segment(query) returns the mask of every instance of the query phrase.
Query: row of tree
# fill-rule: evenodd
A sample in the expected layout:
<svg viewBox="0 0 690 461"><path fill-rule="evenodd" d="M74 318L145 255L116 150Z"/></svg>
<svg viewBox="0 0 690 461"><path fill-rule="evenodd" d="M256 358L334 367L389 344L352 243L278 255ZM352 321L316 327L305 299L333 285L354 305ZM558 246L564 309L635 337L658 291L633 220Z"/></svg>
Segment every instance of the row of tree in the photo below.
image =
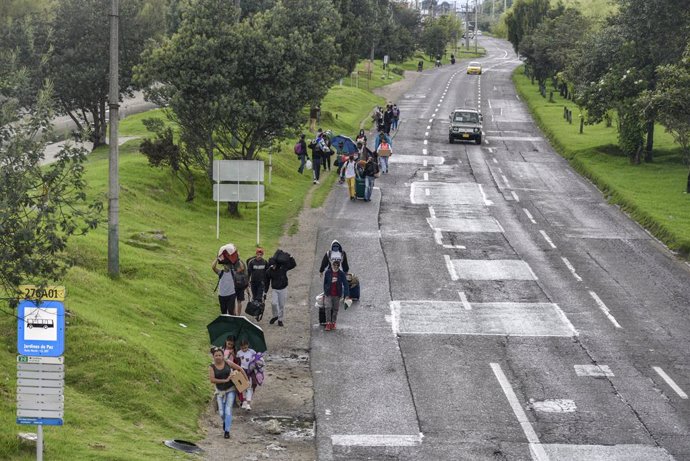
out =
<svg viewBox="0 0 690 461"><path fill-rule="evenodd" d="M152 99L168 107L167 114L177 123L175 131L152 119L146 124L157 136L141 145L152 163L171 167L188 187L188 199L194 198L194 177L198 171L210 172L213 157L252 158L301 126L305 107L319 102L336 79L354 70L360 58L379 58L386 54L398 62L414 56L425 27L417 11L389 0L120 0L120 98L144 87ZM52 120L58 115L69 115L82 133L89 133L96 147L106 141L109 63L109 0L10 0L0 3L0 199L0 285L8 291L21 282L59 280L69 263L65 251L68 236L94 228L100 219L102 203L87 201L83 176L86 152L81 148L65 147L50 166L45 166L45 142L51 138Z"/></svg>
<svg viewBox="0 0 690 461"><path fill-rule="evenodd" d="M617 116L620 148L635 163L653 160L654 134L655 122L660 122L681 145L686 163L690 163L690 107L687 96L690 92L690 42L687 35L690 30L690 13L685 0L616 0L617 9L602 21L593 21L574 9L565 7L561 4L551 7L548 0L518 0L505 17L508 36L516 51L525 57L529 71L542 85L550 78L558 82L563 93L572 92L573 99L585 112L588 122L595 123Z"/></svg>

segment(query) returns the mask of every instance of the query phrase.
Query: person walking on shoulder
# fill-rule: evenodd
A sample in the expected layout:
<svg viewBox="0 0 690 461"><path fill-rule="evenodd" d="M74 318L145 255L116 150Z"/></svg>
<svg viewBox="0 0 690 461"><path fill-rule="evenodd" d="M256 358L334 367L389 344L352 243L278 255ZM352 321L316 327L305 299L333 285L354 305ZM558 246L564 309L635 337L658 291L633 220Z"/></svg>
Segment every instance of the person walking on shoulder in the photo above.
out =
<svg viewBox="0 0 690 461"><path fill-rule="evenodd" d="M237 352L237 357L241 362L241 366L247 376L250 375L249 365L254 359L256 355L256 351L255 351L249 347L249 343L247 339L243 339L240 343L240 351ZM251 410L251 403L253 395L253 389L250 377L250 386L243 392L243 399L242 408L248 411Z"/></svg>
<svg viewBox="0 0 690 461"><path fill-rule="evenodd" d="M325 270L330 264L334 260L341 260L341 267L346 273L350 270L347 255L338 240L333 240L331 244L330 248L323 256L319 271L321 277L323 275Z"/></svg>
<svg viewBox="0 0 690 461"><path fill-rule="evenodd" d="M349 297L349 284L345 273L340 268L340 260L334 259L328 269L326 269L324 276L323 287L326 321L325 331L336 330L336 324L340 303L347 297Z"/></svg>
<svg viewBox="0 0 690 461"><path fill-rule="evenodd" d="M364 168L365 190L365 194L364 201L367 202L371 201L371 197L374 187L375 182L375 178L379 176L380 173L379 162L377 155L373 153L366 161Z"/></svg>
<svg viewBox="0 0 690 461"><path fill-rule="evenodd" d="M342 176L347 183L348 187L350 200L356 200L356 193L355 186L356 188L357 167L356 169L357 163L353 154L350 154L348 159L342 167Z"/></svg>
<svg viewBox="0 0 690 461"><path fill-rule="evenodd" d="M263 259L264 251L262 248L256 248L256 256L248 260L247 265L247 270L250 288L253 300L262 301L265 290L264 284L265 282L265 275L268 265L267 261Z"/></svg>
<svg viewBox="0 0 690 461"><path fill-rule="evenodd" d="M307 156L307 145L305 139L305 135L301 134L299 139L294 148L295 153L298 157L299 162L300 160L300 165L297 171L302 175L306 164Z"/></svg>
<svg viewBox="0 0 690 461"><path fill-rule="evenodd" d="M278 326L282 327L284 324L284 314L287 297L287 293L288 281L287 272L297 266L293 257L288 253L278 249L274 255L268 262L269 266L266 272L265 279L265 288L272 288L272 308L273 316L268 323L272 325L278 320Z"/></svg>
<svg viewBox="0 0 690 461"><path fill-rule="evenodd" d="M220 262L218 258L215 258L211 267L218 277L218 296L220 307L221 315L233 314L235 306L236 300L235 284L230 264L222 264L220 268L218 266Z"/></svg>
<svg viewBox="0 0 690 461"><path fill-rule="evenodd" d="M224 438L228 439L232 421L232 407L236 397L236 389L231 379L231 374L233 371L245 374L241 366L225 360L223 348L213 347L211 353L213 357L213 361L209 366L209 381L215 385L215 394L217 401L219 413L223 422Z"/></svg>
<svg viewBox="0 0 690 461"><path fill-rule="evenodd" d="M388 172L389 157L393 154L391 144L385 139L385 135L381 132L380 140L376 152L379 158L380 162L381 173L387 174Z"/></svg>

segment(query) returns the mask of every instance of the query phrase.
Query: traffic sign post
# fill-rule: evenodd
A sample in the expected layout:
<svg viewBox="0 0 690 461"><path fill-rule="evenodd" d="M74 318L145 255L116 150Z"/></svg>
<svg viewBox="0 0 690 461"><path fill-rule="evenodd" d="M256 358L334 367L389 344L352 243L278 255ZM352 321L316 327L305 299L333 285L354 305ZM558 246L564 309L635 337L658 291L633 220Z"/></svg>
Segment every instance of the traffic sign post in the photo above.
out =
<svg viewBox="0 0 690 461"><path fill-rule="evenodd" d="M24 298L30 298L21 301L18 306L17 341L18 354L17 359L17 410L16 423L24 425L37 425L36 455L38 461L43 460L43 425L63 425L64 409L64 356L65 310L64 305L65 287L40 287L32 285L24 285L18 288Z"/></svg>

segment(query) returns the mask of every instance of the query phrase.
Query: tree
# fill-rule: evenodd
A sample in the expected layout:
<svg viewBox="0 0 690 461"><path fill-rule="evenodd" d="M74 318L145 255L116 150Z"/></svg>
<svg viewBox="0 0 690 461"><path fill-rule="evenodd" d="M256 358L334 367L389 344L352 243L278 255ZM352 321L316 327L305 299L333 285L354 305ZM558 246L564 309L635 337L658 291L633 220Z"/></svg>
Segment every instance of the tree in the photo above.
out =
<svg viewBox="0 0 690 461"><path fill-rule="evenodd" d="M240 20L238 8L229 7L224 0L191 0L177 33L157 47L147 51L146 58L137 71L141 82L148 85L147 94L156 101L169 104L171 118L179 125L185 148L205 153L194 158L205 158L203 167L211 179L212 162L216 155L226 158L254 159L260 151L268 149L278 140L297 130L303 122L302 108L314 101L323 99L338 73L335 38L340 20L330 0L282 0L270 9Z"/></svg>
<svg viewBox="0 0 690 461"><path fill-rule="evenodd" d="M535 29L541 21L545 19L549 8L549 0L517 0L509 11L504 15L504 21L506 25L508 38L517 54L521 41Z"/></svg>
<svg viewBox="0 0 690 461"><path fill-rule="evenodd" d="M564 71L578 47L578 43L587 33L591 23L577 10L568 8L552 10L548 18L538 25L531 33L524 37L519 46L520 55L524 56L533 76L543 85L547 79L555 76L560 72Z"/></svg>
<svg viewBox="0 0 690 461"><path fill-rule="evenodd" d="M430 57L434 58L443 54L447 43L450 38L447 29L437 21L433 21L427 20L424 25L420 39L420 44L422 48Z"/></svg>
<svg viewBox="0 0 690 461"><path fill-rule="evenodd" d="M109 53L109 0L63 0L58 3L52 25L52 53L50 57L47 77L54 81L55 95L60 104L60 110L71 117L81 132L91 129L95 148L106 141L106 106L108 97ZM119 61L121 94L129 95L133 92L132 69L137 63L148 39L161 33L165 24L164 17L151 1L139 0L122 0L120 7L120 54Z"/></svg>
<svg viewBox="0 0 690 461"><path fill-rule="evenodd" d="M686 165L690 165L690 43L685 52L683 60L677 64L661 66L657 69L657 85L654 91L647 91L643 93L639 101L641 111L645 114L652 113L645 118L656 118L673 137L680 146L683 154L683 161ZM686 192L690 193L690 171L689 173L686 188Z"/></svg>
<svg viewBox="0 0 690 461"><path fill-rule="evenodd" d="M65 251L69 236L85 232L95 227L102 207L101 202L89 202L85 193L86 184L83 178L83 165L87 153L82 149L67 146L58 155L55 162L47 166L43 165L45 145L38 135L50 131L52 116L52 87L48 84L42 88L32 106L22 106L15 96L27 80L27 71L16 66L14 61L5 54L0 54L0 61L6 64L0 75L0 204L0 289L12 294L20 283L44 284L48 282L60 280L69 266L69 259Z"/></svg>

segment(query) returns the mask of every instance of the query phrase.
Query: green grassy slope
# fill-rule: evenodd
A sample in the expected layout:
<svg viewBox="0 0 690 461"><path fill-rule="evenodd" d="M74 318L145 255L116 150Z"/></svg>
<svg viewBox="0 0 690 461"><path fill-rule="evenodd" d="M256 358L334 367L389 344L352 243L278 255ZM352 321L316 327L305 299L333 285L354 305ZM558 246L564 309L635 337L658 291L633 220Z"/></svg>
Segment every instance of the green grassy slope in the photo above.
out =
<svg viewBox="0 0 690 461"><path fill-rule="evenodd" d="M554 91L554 103L549 103L547 98L542 98L536 85L532 85L520 68L512 76L519 94L527 103L537 122L556 148L580 173L589 178L608 196L610 201L621 207L672 249L686 255L690 254L690 195L684 193L688 169L682 164L680 149L662 126L657 126L655 133L655 160L652 164L631 165L628 159L621 154L617 146L617 133L614 120L613 126L608 128L603 124L584 127L584 134L579 134L579 111L572 101L565 101ZM573 125L568 124L563 117L564 105L573 111Z"/></svg>
<svg viewBox="0 0 690 461"><path fill-rule="evenodd" d="M183 187L166 170L150 169L144 156L138 153L138 139L121 147L120 172L121 178L120 229L121 279L113 280L107 276L107 223L87 236L72 239L68 252L76 264L63 282L68 288L67 306L69 310L66 351L65 427L45 427L46 459L110 460L180 459L184 457L161 445L163 440L173 438L196 440L202 436L196 423L212 393L205 369L208 362L206 324L218 314L217 300L212 292L216 279L209 266L220 244L235 241L244 259L254 254L256 206L242 203L240 220L221 214L221 240L215 240L216 208L209 183L200 176L196 201L185 204ZM296 174L298 163L292 150L293 140L284 141L281 153L273 156L272 184L267 187L266 201L261 207L261 244L272 253L287 223L297 215L311 186L310 176ZM16 320L5 314L0 321L0 460L34 460L34 452L18 443L17 432L36 429L15 425ZM334 88L322 105L322 127L353 136L373 106L384 102L371 93L353 88ZM104 197L107 186L107 146L90 155L86 173L90 195ZM152 114L139 114L123 121L121 135L141 135L141 118Z"/></svg>

